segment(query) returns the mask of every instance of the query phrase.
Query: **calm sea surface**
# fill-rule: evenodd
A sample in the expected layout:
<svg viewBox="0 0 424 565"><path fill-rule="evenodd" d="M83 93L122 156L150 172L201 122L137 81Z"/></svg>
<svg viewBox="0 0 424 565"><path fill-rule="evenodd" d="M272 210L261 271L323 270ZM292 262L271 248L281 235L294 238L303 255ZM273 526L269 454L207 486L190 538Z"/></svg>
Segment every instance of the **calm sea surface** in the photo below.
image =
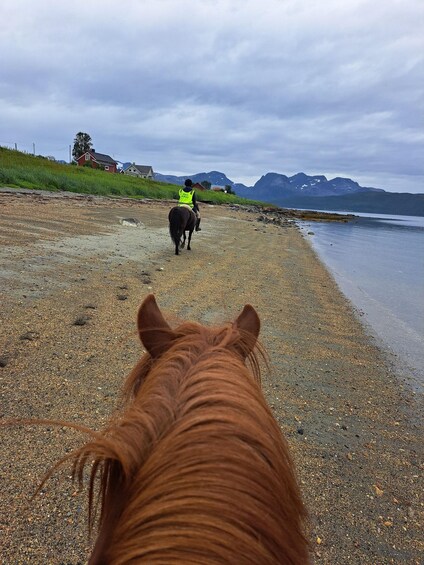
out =
<svg viewBox="0 0 424 565"><path fill-rule="evenodd" d="M396 356L397 364L410 379L412 384L421 389L424 387L424 217L399 216L374 214L362 214L352 222L346 223L326 222L302 223L301 229L323 261L332 273L341 290L364 315L365 320L386 349Z"/></svg>

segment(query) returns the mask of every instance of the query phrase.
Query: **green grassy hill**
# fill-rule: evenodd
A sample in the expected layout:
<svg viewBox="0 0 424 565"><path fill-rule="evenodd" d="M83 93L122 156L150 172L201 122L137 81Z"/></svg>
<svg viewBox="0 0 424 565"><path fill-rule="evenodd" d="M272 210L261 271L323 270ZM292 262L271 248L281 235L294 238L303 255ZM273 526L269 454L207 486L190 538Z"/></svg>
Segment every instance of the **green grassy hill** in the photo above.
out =
<svg viewBox="0 0 424 565"><path fill-rule="evenodd" d="M41 156L34 156L17 151L0 147L0 187L39 189L54 191L66 191L105 196L122 196L136 198L167 199L178 199L179 186L150 180L137 178L121 174L113 174L91 168L72 165L60 164ZM220 192L206 191L197 191L196 193L199 201L206 201L221 204L226 203L259 204L256 202Z"/></svg>

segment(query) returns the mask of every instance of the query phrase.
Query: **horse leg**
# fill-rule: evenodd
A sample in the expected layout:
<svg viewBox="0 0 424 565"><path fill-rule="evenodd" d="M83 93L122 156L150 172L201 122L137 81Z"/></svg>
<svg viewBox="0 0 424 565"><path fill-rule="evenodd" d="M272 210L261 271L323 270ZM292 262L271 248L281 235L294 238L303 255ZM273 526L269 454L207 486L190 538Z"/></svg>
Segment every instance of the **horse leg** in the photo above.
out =
<svg viewBox="0 0 424 565"><path fill-rule="evenodd" d="M182 236L181 248L183 249L185 246L186 239L186 235L185 231L183 231Z"/></svg>
<svg viewBox="0 0 424 565"><path fill-rule="evenodd" d="M193 233L193 229L192 228L189 232L188 241L187 250L191 250L191 246L190 246L192 234Z"/></svg>

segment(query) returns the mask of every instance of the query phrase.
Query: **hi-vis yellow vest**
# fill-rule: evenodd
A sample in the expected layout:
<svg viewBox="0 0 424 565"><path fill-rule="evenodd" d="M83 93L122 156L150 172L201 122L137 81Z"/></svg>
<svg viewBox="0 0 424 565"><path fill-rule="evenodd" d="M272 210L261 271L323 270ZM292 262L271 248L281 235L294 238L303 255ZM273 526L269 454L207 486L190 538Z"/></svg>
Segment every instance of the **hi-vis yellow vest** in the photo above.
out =
<svg viewBox="0 0 424 565"><path fill-rule="evenodd" d="M179 193L179 205L187 205L193 208L193 198L194 192L192 189L189 193L180 188Z"/></svg>

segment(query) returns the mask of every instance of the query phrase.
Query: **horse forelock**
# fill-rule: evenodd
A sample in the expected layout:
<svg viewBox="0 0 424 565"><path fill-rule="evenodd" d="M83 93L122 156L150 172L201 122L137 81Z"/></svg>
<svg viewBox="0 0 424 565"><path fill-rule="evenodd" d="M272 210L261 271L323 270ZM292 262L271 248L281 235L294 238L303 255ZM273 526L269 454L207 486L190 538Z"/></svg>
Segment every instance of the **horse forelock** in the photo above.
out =
<svg viewBox="0 0 424 565"><path fill-rule="evenodd" d="M197 323L187 322L177 327L173 332L175 339L166 353L156 361L147 353L140 359L130 374L124 386L124 399L127 403L131 397L136 395L141 385L153 367L159 363L163 363L164 357L171 358L174 364L181 363L181 368L191 365L202 356L216 355L219 349L227 350L227 354L232 351L236 355L235 350L236 346L240 356L245 358L255 380L261 383L260 358L268 368L266 353L259 342L255 343L255 347L251 346L252 336L235 328L230 324L214 328L207 328Z"/></svg>

